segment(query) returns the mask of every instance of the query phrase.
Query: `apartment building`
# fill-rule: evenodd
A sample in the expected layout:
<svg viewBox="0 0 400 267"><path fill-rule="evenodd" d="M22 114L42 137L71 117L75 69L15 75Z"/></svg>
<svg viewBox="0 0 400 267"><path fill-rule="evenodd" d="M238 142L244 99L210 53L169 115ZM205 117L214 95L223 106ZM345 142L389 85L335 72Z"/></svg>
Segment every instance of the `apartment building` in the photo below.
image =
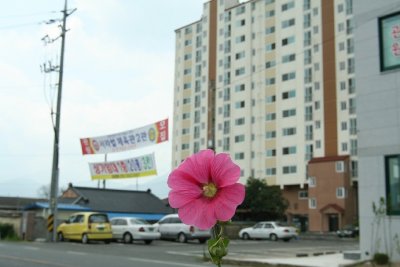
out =
<svg viewBox="0 0 400 267"><path fill-rule="evenodd" d="M356 129L353 28L352 0L301 0L253 0L249 1L227 0L212 0L203 4L203 15L199 20L176 30L176 47L175 70L172 167L178 166L182 160L201 149L212 147L217 152L228 152L241 169L241 182L245 183L248 177L263 179L270 185L279 185L290 204L287 214L288 221L301 224L302 230L319 231L331 231L356 221L357 177L357 133ZM317 190L328 184L334 189L330 191ZM336 174L345 178L335 179ZM344 167L338 171L337 165Z"/></svg>
<svg viewBox="0 0 400 267"><path fill-rule="evenodd" d="M375 253L386 253L392 262L400 262L400 48L400 0L389 0L381 2L370 0L362 1L355 1L354 8L356 21L355 42L357 68L356 72L358 89L357 96L357 114L359 121L358 125L360 178L359 186L360 220L360 248L362 259L371 259ZM372 209L375 203L376 210Z"/></svg>

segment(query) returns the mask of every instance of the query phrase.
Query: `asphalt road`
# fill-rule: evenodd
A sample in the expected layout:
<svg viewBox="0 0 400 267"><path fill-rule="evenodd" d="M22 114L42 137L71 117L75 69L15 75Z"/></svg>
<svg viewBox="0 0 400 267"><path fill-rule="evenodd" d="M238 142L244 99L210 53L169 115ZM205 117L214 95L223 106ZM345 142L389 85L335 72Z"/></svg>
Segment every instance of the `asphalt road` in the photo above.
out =
<svg viewBox="0 0 400 267"><path fill-rule="evenodd" d="M108 266L117 267L135 266L146 267L166 267L170 266L183 267L202 267L215 266L209 262L204 261L202 256L206 253L206 246L195 242L191 242L184 244L168 241L155 241L150 246L139 242L132 244L113 243L109 244L105 244L100 242L85 245L80 243L72 242L46 243L48 242L0 242L0 267L23 267L27 266L34 267L110 267ZM356 241L343 240L333 241L295 240L290 242L252 241L232 240L229 249L229 254L236 257L253 255L257 257L295 257L296 253L323 251L340 251L353 249L358 246ZM224 264L223 267L231 267L236 265L230 265Z"/></svg>

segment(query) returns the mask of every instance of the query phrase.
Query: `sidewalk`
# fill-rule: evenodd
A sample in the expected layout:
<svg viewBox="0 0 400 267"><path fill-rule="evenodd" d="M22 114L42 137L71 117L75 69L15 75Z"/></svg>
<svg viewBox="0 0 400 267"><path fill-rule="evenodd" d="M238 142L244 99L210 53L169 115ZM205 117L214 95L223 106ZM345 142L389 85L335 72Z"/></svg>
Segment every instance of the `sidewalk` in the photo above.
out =
<svg viewBox="0 0 400 267"><path fill-rule="evenodd" d="M333 267L352 266L363 261L358 260L354 260L344 259L343 253L336 253L334 254L327 254L323 255L302 257L284 258L272 258L262 257L254 255L248 255L246 256L240 255L240 257L235 257L235 255L227 255L224 259L224 263L229 264L233 264L243 266L292 266L305 267L303 266L312 267Z"/></svg>

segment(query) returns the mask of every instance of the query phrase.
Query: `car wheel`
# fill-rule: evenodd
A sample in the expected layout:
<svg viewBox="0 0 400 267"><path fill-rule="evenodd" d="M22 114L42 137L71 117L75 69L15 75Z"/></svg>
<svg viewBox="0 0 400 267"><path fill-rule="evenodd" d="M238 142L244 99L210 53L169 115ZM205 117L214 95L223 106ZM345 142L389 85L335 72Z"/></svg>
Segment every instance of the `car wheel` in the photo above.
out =
<svg viewBox="0 0 400 267"><path fill-rule="evenodd" d="M57 236L58 236L58 241L62 242L63 240L64 242L64 237L62 233L63 232L59 232Z"/></svg>
<svg viewBox="0 0 400 267"><path fill-rule="evenodd" d="M150 245L151 244L153 240L145 240L145 242L144 240L145 244Z"/></svg>
<svg viewBox="0 0 400 267"><path fill-rule="evenodd" d="M88 244L89 243L89 239L87 234L83 234L82 236L82 240L81 240L83 244Z"/></svg>
<svg viewBox="0 0 400 267"><path fill-rule="evenodd" d="M275 234L270 234L270 240L273 241L277 241L278 239L277 235Z"/></svg>
<svg viewBox="0 0 400 267"><path fill-rule="evenodd" d="M249 234L247 233L243 233L242 238L245 240L249 240L250 238Z"/></svg>
<svg viewBox="0 0 400 267"><path fill-rule="evenodd" d="M178 241L181 243L186 243L187 242L187 238L185 234L184 233L180 233L178 236Z"/></svg>
<svg viewBox="0 0 400 267"><path fill-rule="evenodd" d="M125 233L123 237L123 240L125 244L133 243L132 242L132 235L129 233Z"/></svg>

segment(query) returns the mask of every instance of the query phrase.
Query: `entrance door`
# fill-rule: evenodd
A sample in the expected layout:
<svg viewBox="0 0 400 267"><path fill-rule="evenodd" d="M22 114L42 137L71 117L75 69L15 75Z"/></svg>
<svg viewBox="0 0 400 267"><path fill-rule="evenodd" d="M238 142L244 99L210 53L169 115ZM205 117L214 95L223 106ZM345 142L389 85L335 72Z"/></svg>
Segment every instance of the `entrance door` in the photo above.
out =
<svg viewBox="0 0 400 267"><path fill-rule="evenodd" d="M331 214L327 215L329 216L329 231L332 232L337 231L339 227L339 219L337 214Z"/></svg>

